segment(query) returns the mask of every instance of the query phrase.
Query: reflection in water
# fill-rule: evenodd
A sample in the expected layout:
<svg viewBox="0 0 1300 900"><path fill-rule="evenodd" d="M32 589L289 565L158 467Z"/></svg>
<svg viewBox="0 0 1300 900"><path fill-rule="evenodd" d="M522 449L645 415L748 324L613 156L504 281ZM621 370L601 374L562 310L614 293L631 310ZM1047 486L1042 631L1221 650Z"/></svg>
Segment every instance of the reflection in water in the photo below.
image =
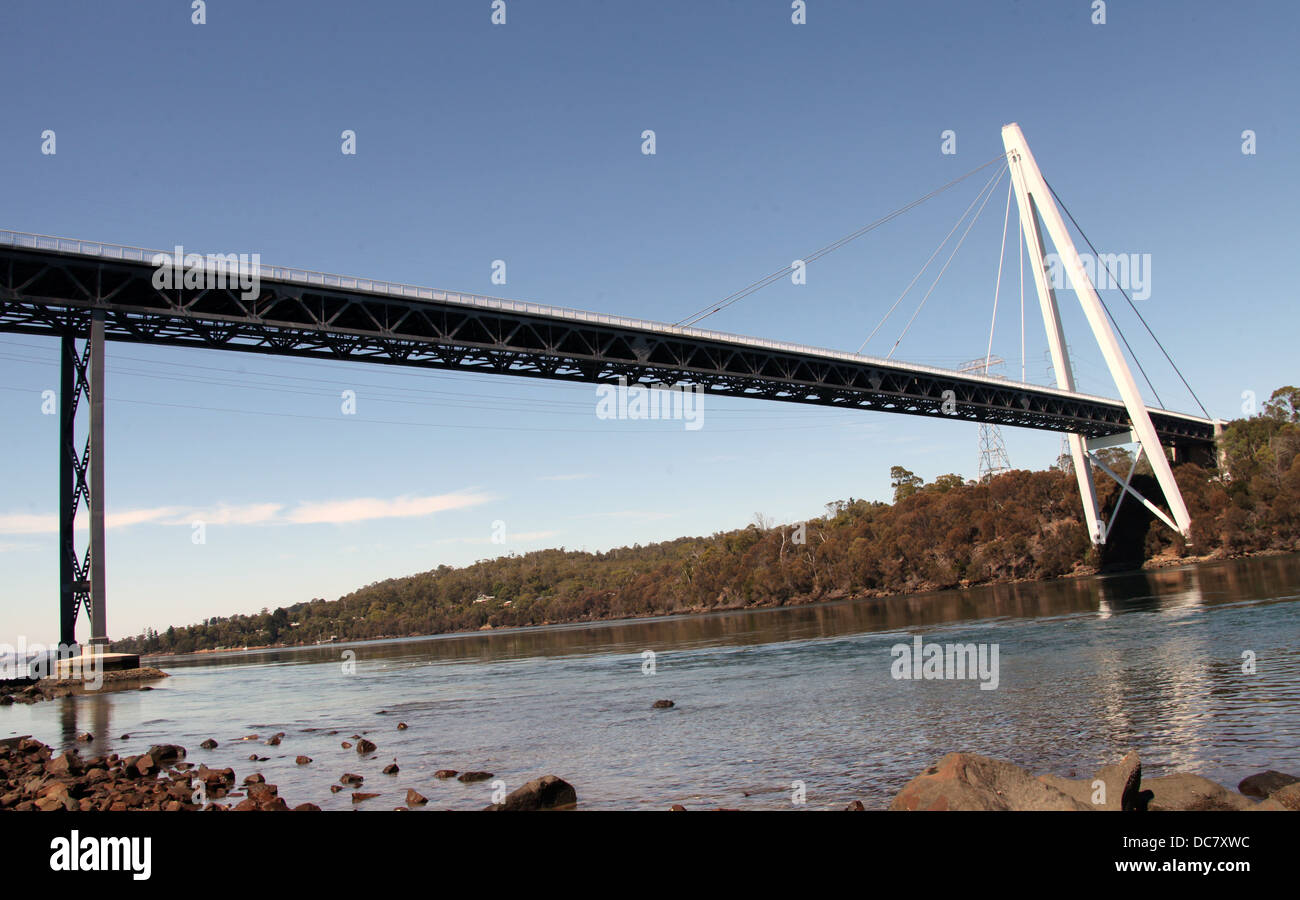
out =
<svg viewBox="0 0 1300 900"><path fill-rule="evenodd" d="M53 705L59 710L61 744L65 746L77 746L84 756L102 755L113 751L110 736L113 703L110 693L99 692L57 698L45 702ZM84 744L77 741L78 735L89 732L94 740Z"/></svg>
<svg viewBox="0 0 1300 900"><path fill-rule="evenodd" d="M668 805L789 808L791 781L805 781L810 808L838 808L853 797L883 807L903 783L947 751L964 750L1005 758L1039 771L1086 773L1136 747L1148 776L1183 768L1231 785L1248 773L1268 768L1300 772L1299 555L1038 584L1023 584L821 605L162 659L171 676L149 692L90 695L0 710L0 728L69 746L81 730L95 734L89 752L139 752L158 741L189 746L192 760L265 774L291 803L310 800L328 808L349 808L349 793L330 794L327 786L344 771L360 772L383 796L375 808L392 808L412 786L431 798L430 808L477 808L487 803L489 787L434 780L436 768L491 770L511 787L550 772L574 782L584 808L664 808ZM982 692L974 681L895 681L890 675L890 647L907 634L930 641L998 643L1001 669L998 690ZM339 743L364 732L381 747L376 760L362 760ZM1240 654L1249 649L1259 657L1257 674L1242 673ZM655 675L642 675L642 652L656 653ZM281 748L262 743L276 730L288 733ZM401 776L383 776L378 770L395 757ZM649 708L662 697L677 701L670 711ZM309 767L293 764L300 752L318 760ZM221 745L211 752L197 749L210 736ZM343 665L346 651L355 654L355 674ZM250 764L250 751L271 758Z"/></svg>

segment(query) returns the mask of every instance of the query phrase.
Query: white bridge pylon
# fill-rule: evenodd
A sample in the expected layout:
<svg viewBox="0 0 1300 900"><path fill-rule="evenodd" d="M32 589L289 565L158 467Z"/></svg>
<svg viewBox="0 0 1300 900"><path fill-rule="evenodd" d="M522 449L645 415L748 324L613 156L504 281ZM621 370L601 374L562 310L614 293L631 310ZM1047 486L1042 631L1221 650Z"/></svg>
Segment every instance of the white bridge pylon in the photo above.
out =
<svg viewBox="0 0 1300 900"><path fill-rule="evenodd" d="M1004 125L1002 134L1020 214L1022 229L1041 308L1059 388L1076 391L1055 294L1048 275L1043 239L1044 227L1056 249L1128 412L1132 428L1130 432L1091 439L1072 433L1067 436L1089 531L1093 544L1104 545L1125 496L1130 494L1171 528L1190 540L1191 520L1151 418L1096 292L1065 225L1058 208L1017 123ZM1144 453L1163 491L1172 517L1130 486L1132 477ZM1109 522L1103 522L1091 466L1095 465L1122 486ZM1133 466L1123 479L1094 454L1097 450L1122 444L1137 444Z"/></svg>

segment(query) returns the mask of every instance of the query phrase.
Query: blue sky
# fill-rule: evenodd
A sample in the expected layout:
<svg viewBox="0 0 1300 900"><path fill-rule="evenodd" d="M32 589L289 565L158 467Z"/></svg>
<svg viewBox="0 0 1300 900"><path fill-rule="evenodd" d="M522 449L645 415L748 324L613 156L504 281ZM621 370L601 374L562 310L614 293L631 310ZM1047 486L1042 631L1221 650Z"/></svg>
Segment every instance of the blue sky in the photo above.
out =
<svg viewBox="0 0 1300 900"><path fill-rule="evenodd" d="M507 3L507 24L492 26L489 1L422 3L208 3L206 25L192 25L187 1L92 4L10 0L0 12L7 111L0 129L1 228L164 248L260 253L263 261L674 322L1001 154L1000 126L1019 121L1046 176L1102 252L1150 254L1150 295L1138 305L1214 416L1236 417L1243 393L1295 382L1294 211L1297 207L1297 11L1291 3L1109 3L1106 25L1094 25L1089 1L867 4L808 0L807 25L791 24L789 2ZM598 420L593 386L114 344L108 354L109 635L342 594L382 578L548 546L597 549L745 526L759 512L783 522L817 515L834 498L887 498L889 466L901 463L924 477L977 474L976 425L738 400L709 400L703 425ZM57 417L41 415L41 391L58 387L55 341L0 333L0 439L7 475L0 487L0 641L57 638ZM807 285L780 281L705 321L705 327L856 351L995 169L990 169L809 267ZM986 352L1006 194L1004 179L894 355L948 367ZM1197 409L1116 291L1104 295L1168 407ZM1009 249L992 351L1020 375L1019 283ZM1072 293L1062 296L1082 389L1115 396ZM1043 468L1059 453L1058 435L1006 430L1012 464ZM1026 376L1047 383L1046 344L1032 289L1026 299ZM886 354L930 282L925 276L865 350ZM342 391L357 392L357 415L341 414ZM57 154L40 153L44 130L56 131ZM356 131L357 154L341 153L343 130ZM192 543L192 520L207 521L206 544ZM506 261L507 284L490 283L495 259ZM643 130L656 131L656 155L641 153ZM943 131L956 132L956 154L941 153ZM1245 129L1256 132L1257 153L1241 153ZM491 542L495 522L505 523L506 544Z"/></svg>

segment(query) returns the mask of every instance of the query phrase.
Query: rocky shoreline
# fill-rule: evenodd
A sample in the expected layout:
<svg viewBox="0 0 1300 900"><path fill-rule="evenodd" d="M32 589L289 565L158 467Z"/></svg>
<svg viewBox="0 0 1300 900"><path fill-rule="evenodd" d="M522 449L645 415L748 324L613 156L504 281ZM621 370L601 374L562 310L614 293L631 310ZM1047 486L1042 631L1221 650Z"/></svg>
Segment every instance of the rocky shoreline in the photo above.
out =
<svg viewBox="0 0 1300 900"><path fill-rule="evenodd" d="M1269 770L1248 776L1233 791L1194 773L1176 773L1143 780L1139 754L1132 750L1119 762L1102 768L1091 778L1066 778L1050 774L1036 776L1018 765L969 753L950 753L908 783L896 796L888 809L899 811L989 810L1158 811L1300 811L1300 777Z"/></svg>
<svg viewBox="0 0 1300 900"><path fill-rule="evenodd" d="M1300 811L1300 777L1270 770L1249 776L1233 791L1196 774L1176 773L1143 780L1139 755L1131 751L1119 762L1101 768L1091 779L1034 774L1015 764L969 753L950 753L906 784L887 807L894 811ZM321 811L318 805L306 801L293 806L257 771L239 781L233 768L212 768L187 762L184 746L155 744L139 755L82 757L75 747L61 752L27 736L0 740L0 811ZM557 776L547 775L530 781L485 811L557 810L578 808L576 788ZM354 805L381 795L364 790L364 776L344 772L330 791L351 790ZM434 777L469 782L491 779L492 773L439 770ZM399 812L428 805L429 799L410 786ZM862 801L849 802L846 811L865 811ZM363 756L376 748L364 741L356 747ZM383 770L395 776L401 769L394 763ZM311 759L300 755L299 765L311 764ZM672 804L672 811L686 811L680 804Z"/></svg>
<svg viewBox="0 0 1300 900"><path fill-rule="evenodd" d="M291 806L260 773L252 773L239 782L232 767L217 769L184 761L188 751L179 745L154 745L142 754L123 757L117 754L84 758L73 748L59 752L41 742L25 736L0 740L0 810L29 811L320 811L320 807L310 801ZM575 809L578 797L572 785L554 775L534 779L506 796L503 801L484 807L490 811ZM492 778L491 773L441 770L436 777L456 777L464 783ZM365 777L345 772L331 790L337 793L346 788L361 788ZM407 788L404 810L427 804L428 800L413 788ZM354 804L380 795L352 790ZM384 773L395 774L400 770L393 763ZM358 744L358 752L375 750L373 743L367 748ZM299 756L298 764L310 764L310 758ZM90 741L88 733L78 740Z"/></svg>

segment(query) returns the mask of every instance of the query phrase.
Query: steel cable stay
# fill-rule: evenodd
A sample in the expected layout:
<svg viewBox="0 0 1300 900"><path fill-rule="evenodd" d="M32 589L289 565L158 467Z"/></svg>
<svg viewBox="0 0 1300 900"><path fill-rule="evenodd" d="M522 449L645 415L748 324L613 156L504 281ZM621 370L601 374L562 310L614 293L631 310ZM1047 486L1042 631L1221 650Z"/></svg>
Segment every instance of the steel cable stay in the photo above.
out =
<svg viewBox="0 0 1300 900"><path fill-rule="evenodd" d="M1009 221L1009 214L1013 185L1009 180L1004 219L1004 224L998 261L998 265L992 316L987 347L984 374L987 375L992 355L991 351L997 314L1003 265L1004 261Z"/></svg>
<svg viewBox="0 0 1300 900"><path fill-rule="evenodd" d="M805 264L814 261L881 226L927 201L945 192L975 174L1005 158L1005 154L1001 154L940 187L845 236L799 259ZM791 263L675 323L679 327L689 327L730 306L753 293L789 275L795 269L795 263Z"/></svg>
<svg viewBox="0 0 1300 900"><path fill-rule="evenodd" d="M999 171L992 182L981 192L983 200L942 267L905 326L902 332L891 348L885 359L891 359L912 325L941 279L970 232L996 188L996 184L1007 171L1007 167L1003 166Z"/></svg>
<svg viewBox="0 0 1300 900"><path fill-rule="evenodd" d="M1105 268L1109 283L1115 284L1150 336L1178 376L1184 386L1207 418L1212 418L1203 404L1165 348L1135 305L1125 289L1115 277L1088 237L1050 183L1043 179L1053 197L1090 249L1095 260ZM1164 405L1119 325L1098 291L1098 297L1111 323L1119 334L1129 352L1130 356L1138 367L1160 406L1165 409Z"/></svg>
<svg viewBox="0 0 1300 900"><path fill-rule="evenodd" d="M856 351L861 354L867 345L888 319L924 273L930 264L942 250L973 209L993 183L997 176L993 177L984 186L958 218L952 228L928 258L876 326Z"/></svg>

